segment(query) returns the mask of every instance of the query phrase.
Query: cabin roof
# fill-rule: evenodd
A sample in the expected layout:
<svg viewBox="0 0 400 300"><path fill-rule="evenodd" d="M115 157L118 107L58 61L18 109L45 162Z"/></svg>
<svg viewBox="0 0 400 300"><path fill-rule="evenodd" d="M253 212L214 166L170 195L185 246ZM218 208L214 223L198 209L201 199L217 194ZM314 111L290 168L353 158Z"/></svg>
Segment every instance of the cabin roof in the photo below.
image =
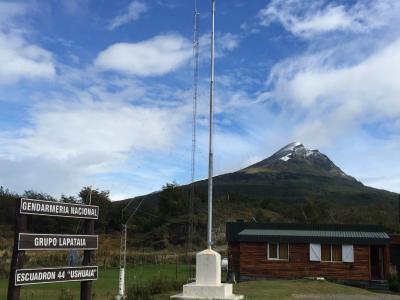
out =
<svg viewBox="0 0 400 300"><path fill-rule="evenodd" d="M383 227L378 225L324 224L304 224L282 223L260 223L232 222L228 222L226 231L227 242L277 242L300 243L318 243L347 244L382 245L388 244L390 239Z"/></svg>

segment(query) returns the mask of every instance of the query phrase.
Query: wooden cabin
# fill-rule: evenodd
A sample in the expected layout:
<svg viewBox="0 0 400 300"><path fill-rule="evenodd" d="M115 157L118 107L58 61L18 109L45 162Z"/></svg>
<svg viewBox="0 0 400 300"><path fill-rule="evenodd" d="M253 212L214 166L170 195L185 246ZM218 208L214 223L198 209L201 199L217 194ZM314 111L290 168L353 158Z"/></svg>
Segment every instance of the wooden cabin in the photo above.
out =
<svg viewBox="0 0 400 300"><path fill-rule="evenodd" d="M237 280L246 280L260 278L284 278L288 279L310 277L322 277L331 280L364 285L373 281L386 282L389 276L389 236L384 231L383 227L374 225L308 224L250 223L240 221L227 223L226 236L228 244L229 278Z"/></svg>

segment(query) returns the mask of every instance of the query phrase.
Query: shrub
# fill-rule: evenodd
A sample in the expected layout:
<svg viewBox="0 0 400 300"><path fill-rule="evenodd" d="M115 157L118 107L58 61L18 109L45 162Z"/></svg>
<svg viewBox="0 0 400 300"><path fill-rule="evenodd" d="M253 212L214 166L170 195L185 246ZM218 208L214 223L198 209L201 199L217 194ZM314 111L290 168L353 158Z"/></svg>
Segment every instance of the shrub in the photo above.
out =
<svg viewBox="0 0 400 300"><path fill-rule="evenodd" d="M59 300L74 300L74 298L69 289L65 290L66 289L61 289L60 293Z"/></svg>
<svg viewBox="0 0 400 300"><path fill-rule="evenodd" d="M400 278L398 274L397 273L390 276L388 281L389 287L390 290L393 291L399 292L400 290Z"/></svg>
<svg viewBox="0 0 400 300"><path fill-rule="evenodd" d="M149 300L151 296L150 290L148 284L147 284L143 282L135 282L132 286L128 288L127 293L127 300Z"/></svg>
<svg viewBox="0 0 400 300"><path fill-rule="evenodd" d="M128 288L127 293L127 300L147 300L151 299L151 296L163 293L168 291L179 290L184 283L184 282L180 281L170 278L162 276L157 276L159 277L154 277L150 280L145 282L141 281L138 281Z"/></svg>
<svg viewBox="0 0 400 300"><path fill-rule="evenodd" d="M7 279L9 275L9 262L6 260L2 261L0 261L0 279Z"/></svg>

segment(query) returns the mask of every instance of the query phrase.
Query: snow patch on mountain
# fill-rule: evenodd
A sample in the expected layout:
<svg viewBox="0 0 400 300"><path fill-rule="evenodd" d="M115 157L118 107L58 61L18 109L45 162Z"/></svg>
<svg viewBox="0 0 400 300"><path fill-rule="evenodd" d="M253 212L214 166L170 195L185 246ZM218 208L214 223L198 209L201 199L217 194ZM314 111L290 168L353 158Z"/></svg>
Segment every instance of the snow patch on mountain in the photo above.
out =
<svg viewBox="0 0 400 300"><path fill-rule="evenodd" d="M318 155L320 151L316 150L311 150L305 147L302 143L298 142L294 142L287 145L276 152L272 157L274 157L280 160L285 162L296 156L297 157L302 157L307 158L314 155Z"/></svg>
<svg viewBox="0 0 400 300"><path fill-rule="evenodd" d="M280 160L285 161L285 162L289 160L290 160L291 153L289 154L284 156L280 158Z"/></svg>

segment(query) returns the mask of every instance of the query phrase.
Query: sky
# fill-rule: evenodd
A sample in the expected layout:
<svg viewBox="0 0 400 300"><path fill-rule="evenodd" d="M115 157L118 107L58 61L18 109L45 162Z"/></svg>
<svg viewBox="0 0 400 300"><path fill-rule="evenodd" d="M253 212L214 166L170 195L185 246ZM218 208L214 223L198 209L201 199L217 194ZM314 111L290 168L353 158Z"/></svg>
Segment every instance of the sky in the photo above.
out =
<svg viewBox="0 0 400 300"><path fill-rule="evenodd" d="M167 182L190 183L193 87L193 44L194 0L158 0L109 1L101 0L50 0L0 1L0 185L18 194L28 189L55 195L76 195L84 185L109 191L113 200L136 196L158 190ZM400 192L400 20L400 0L317 0L313 1L291 0L216 0L215 161L215 174L221 174L237 170L267 157L288 143L298 141L329 156L342 170L369 186ZM196 163L196 180L207 177L209 76L210 64L211 0L197 0L200 15L199 82Z"/></svg>

